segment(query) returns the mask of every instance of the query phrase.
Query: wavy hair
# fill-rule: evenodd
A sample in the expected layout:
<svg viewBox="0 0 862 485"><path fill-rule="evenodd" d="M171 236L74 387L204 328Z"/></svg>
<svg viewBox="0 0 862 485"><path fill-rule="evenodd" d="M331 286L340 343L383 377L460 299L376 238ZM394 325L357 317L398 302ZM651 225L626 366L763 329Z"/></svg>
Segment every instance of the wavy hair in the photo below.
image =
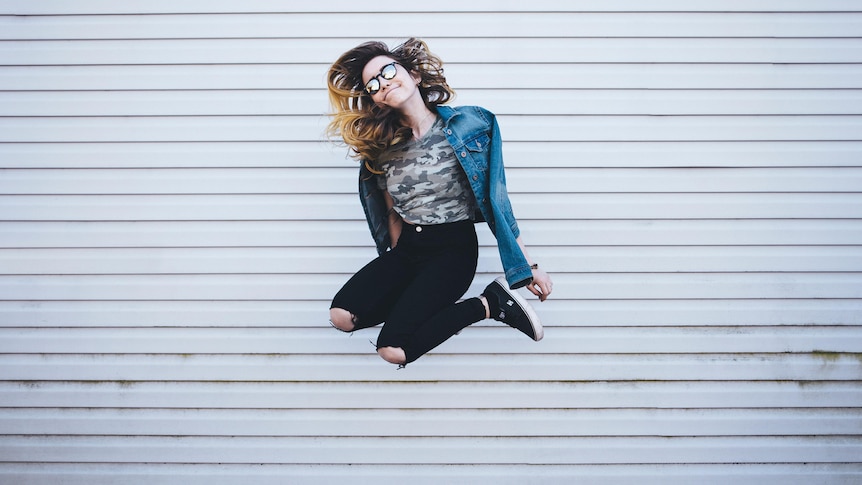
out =
<svg viewBox="0 0 862 485"><path fill-rule="evenodd" d="M366 64L375 57L388 56L411 72L420 76L419 89L425 103L431 111L436 112L436 106L446 103L456 94L448 85L443 73L442 60L430 52L426 43L418 38L411 38L391 51L385 43L374 41L364 43L344 53L330 68L327 76L329 99L333 110L326 134L332 138L341 138L346 145L350 147L353 157L365 161L369 168L375 170L374 163L384 151L411 138L413 131L402 122L400 114L394 109L376 104L365 90L362 80L362 72Z"/></svg>

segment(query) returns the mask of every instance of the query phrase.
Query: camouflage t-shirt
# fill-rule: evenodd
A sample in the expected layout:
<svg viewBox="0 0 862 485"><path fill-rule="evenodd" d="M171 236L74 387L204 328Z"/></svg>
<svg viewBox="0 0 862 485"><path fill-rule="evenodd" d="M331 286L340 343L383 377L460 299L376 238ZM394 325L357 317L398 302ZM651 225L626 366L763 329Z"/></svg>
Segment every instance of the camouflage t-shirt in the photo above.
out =
<svg viewBox="0 0 862 485"><path fill-rule="evenodd" d="M439 117L429 131L419 140L412 140L389 151L381 159L381 169L385 173L377 177L380 189L387 190L393 199L395 211L408 223L429 225L447 223L471 219L475 211L476 204L474 196L465 174L443 132L442 121Z"/></svg>

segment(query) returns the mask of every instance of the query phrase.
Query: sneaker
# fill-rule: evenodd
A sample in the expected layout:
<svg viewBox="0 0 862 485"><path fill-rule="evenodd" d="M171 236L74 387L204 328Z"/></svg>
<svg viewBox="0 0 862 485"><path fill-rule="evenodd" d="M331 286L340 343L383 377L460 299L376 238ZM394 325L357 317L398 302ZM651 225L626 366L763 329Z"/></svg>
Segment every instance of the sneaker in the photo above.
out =
<svg viewBox="0 0 862 485"><path fill-rule="evenodd" d="M543 337L543 328L537 314L527 301L517 292L510 289L504 277L499 277L487 286L483 294L489 302L491 317L496 320L504 323L520 331L536 341L540 341Z"/></svg>

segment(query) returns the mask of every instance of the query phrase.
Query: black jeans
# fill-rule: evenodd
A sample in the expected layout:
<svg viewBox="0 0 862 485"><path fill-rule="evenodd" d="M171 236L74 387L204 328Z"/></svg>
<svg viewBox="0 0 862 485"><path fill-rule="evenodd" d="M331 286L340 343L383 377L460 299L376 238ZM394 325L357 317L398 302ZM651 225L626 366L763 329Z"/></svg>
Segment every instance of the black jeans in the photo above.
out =
<svg viewBox="0 0 862 485"><path fill-rule="evenodd" d="M414 361L464 328L485 318L485 307L477 297L458 302L472 282L477 267L478 245L474 224L471 220L439 225L415 226L404 223L401 235L395 248L374 259L353 276L334 297L331 307L347 310L356 317L355 330L385 323L378 336L377 347L398 347L404 349L407 363Z"/></svg>

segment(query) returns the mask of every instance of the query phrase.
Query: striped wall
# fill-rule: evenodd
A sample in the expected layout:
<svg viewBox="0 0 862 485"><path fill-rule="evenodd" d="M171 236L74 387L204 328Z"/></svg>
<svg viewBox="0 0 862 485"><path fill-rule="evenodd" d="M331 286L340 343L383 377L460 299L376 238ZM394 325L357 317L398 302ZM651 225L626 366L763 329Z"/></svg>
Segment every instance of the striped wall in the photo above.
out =
<svg viewBox="0 0 862 485"><path fill-rule="evenodd" d="M862 4L855 0L761 0L453 1L362 5L353 1L0 0L0 484L453 483L486 484L852 484L862 480ZM343 336L326 324L329 299L348 276L375 254L355 193L356 164L323 138L327 105L323 73L338 54L369 38L396 43L412 35L423 37L443 59L459 104L481 104L500 115L510 192L531 254L555 276L555 296L538 307L547 335L538 345L495 323L478 324L399 372L374 354L375 329ZM493 238L483 226L477 292L500 271Z"/></svg>

